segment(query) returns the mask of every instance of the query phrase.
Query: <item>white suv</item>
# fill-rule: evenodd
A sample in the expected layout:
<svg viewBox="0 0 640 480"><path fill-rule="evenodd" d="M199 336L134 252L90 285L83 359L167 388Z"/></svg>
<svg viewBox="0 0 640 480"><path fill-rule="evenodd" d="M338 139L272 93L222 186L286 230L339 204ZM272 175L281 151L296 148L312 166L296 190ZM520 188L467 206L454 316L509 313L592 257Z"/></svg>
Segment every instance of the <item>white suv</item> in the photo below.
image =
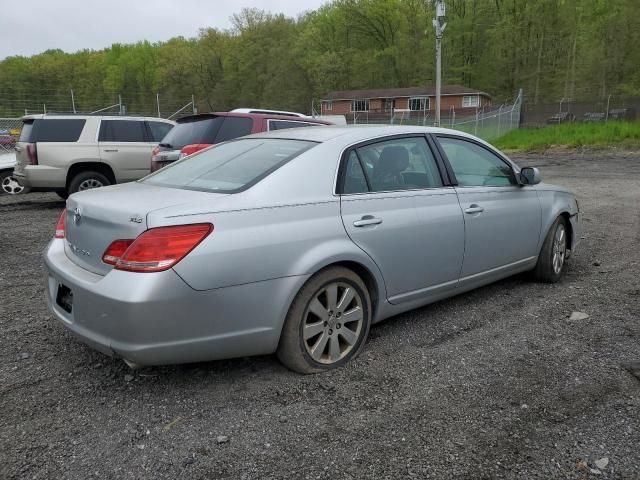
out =
<svg viewBox="0 0 640 480"><path fill-rule="evenodd" d="M111 116L41 114L22 117L23 127L16 147L17 159L14 176L20 184L35 190L55 191L63 198L77 191L140 179L149 173L152 150L173 127L174 122L159 118Z"/></svg>

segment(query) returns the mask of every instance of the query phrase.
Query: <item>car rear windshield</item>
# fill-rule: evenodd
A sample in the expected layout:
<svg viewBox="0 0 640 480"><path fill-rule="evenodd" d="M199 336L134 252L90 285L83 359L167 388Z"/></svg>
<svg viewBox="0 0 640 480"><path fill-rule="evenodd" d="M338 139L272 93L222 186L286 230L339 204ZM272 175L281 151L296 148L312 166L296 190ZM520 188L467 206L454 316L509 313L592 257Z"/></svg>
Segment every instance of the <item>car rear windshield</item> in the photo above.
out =
<svg viewBox="0 0 640 480"><path fill-rule="evenodd" d="M219 143L250 134L253 126L253 120L248 117L241 117L208 116L204 117L187 118L181 121L161 140L160 145L172 149L182 149L184 146L194 144L214 144Z"/></svg>
<svg viewBox="0 0 640 480"><path fill-rule="evenodd" d="M19 141L32 143L39 142L76 142L79 138L86 122L84 119L37 119L33 120L28 120L24 122Z"/></svg>
<svg viewBox="0 0 640 480"><path fill-rule="evenodd" d="M143 180L143 183L175 188L223 193L234 193L247 189L292 159L315 145L315 142L283 139L252 139L248 138L228 142L193 155L159 171Z"/></svg>
<svg viewBox="0 0 640 480"><path fill-rule="evenodd" d="M224 117L206 117L202 118L190 118L179 122L162 140L160 144L169 148L180 149L187 145L194 144L211 144L215 143L216 136L224 120Z"/></svg>

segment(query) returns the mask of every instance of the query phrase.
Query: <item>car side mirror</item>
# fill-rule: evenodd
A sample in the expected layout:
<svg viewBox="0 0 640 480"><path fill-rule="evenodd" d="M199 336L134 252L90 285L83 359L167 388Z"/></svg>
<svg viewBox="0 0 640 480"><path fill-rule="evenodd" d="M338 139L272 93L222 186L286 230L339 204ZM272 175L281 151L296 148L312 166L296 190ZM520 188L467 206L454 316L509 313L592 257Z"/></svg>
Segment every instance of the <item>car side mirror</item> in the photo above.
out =
<svg viewBox="0 0 640 480"><path fill-rule="evenodd" d="M523 185L535 185L540 183L542 179L541 178L539 170L537 168L529 167L525 167L521 169L519 176L520 184Z"/></svg>

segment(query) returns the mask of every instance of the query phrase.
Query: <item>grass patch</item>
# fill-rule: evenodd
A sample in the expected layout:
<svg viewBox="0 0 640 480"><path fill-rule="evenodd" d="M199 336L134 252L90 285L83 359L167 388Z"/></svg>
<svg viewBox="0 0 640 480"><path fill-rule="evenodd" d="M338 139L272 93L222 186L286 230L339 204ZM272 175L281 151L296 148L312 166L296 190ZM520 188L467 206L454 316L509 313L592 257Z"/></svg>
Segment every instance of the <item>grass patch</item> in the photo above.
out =
<svg viewBox="0 0 640 480"><path fill-rule="evenodd" d="M640 122L624 122L612 121L599 123L574 123L548 126L541 128L528 128L513 130L493 142L498 148L506 150L538 150L557 146L562 147L580 147L584 146L597 147L613 146L640 147Z"/></svg>

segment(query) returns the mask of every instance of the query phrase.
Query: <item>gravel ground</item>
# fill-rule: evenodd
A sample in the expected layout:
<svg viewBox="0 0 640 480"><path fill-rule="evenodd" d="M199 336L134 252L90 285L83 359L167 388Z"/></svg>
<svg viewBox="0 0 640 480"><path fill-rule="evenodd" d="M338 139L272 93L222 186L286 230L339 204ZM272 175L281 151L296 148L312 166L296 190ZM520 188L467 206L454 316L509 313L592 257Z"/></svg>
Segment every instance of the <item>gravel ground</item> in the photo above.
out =
<svg viewBox="0 0 640 480"><path fill-rule="evenodd" d="M284 369L273 356L131 371L120 361L106 357L75 341L47 312L43 298L41 253L51 236L63 203L53 193L0 198L0 329L0 479L179 478L208 479L333 478L497 478L640 479L640 380L621 365L640 360L640 218L640 153L611 151L587 152L568 151L514 157L523 165L537 165L546 179L576 190L584 213L584 239L560 284L535 284L525 274L394 318L374 327L364 353L344 369L314 376L301 376ZM569 320L573 311L588 313L588 319Z"/></svg>

